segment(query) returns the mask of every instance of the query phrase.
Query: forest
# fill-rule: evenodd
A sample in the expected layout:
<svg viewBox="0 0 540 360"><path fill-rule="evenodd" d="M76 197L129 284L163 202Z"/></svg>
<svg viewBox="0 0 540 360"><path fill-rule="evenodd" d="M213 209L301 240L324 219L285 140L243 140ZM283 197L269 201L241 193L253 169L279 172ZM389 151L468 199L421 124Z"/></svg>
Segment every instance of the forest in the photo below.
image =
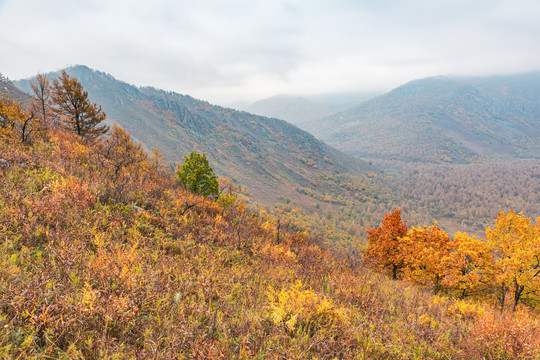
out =
<svg viewBox="0 0 540 360"><path fill-rule="evenodd" d="M124 129L102 125L106 116L98 104L93 104L78 81L65 74L50 84L44 77L37 80L30 109L5 96L0 101L0 357L26 359L375 359L534 359L540 357L540 316L537 299L540 282L540 220L521 212L506 210L507 201L524 200L525 207L535 205L535 198L526 199L508 181L480 181L483 175L470 168L420 167L351 179L337 175L320 178L353 195L336 217L322 210L311 216L284 203L269 211L247 207L226 179L215 179L205 159L193 152L172 174L157 149L149 155ZM484 234L453 233L452 238L430 218L453 212L459 223L472 215L480 219L475 229L487 223ZM514 176L514 183L528 188L538 186L538 166L524 161L521 174L509 167L503 173L485 164L492 179ZM450 208L460 193L452 190L462 182L471 188L481 186L486 199L472 196L463 214ZM406 195L406 189L414 195L403 211L391 209L392 200ZM402 182L404 187L393 187L393 182Z"/></svg>

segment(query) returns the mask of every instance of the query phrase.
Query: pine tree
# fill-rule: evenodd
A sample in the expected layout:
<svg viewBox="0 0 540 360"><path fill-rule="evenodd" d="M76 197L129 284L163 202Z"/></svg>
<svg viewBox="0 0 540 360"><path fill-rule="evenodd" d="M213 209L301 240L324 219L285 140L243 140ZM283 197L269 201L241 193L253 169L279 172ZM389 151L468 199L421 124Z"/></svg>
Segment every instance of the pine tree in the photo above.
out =
<svg viewBox="0 0 540 360"><path fill-rule="evenodd" d="M198 195L206 197L210 196L216 198L219 196L219 184L213 169L209 165L208 161L204 152L202 155L194 151L192 151L190 155L184 157L184 163L181 168L177 170L178 182L186 189Z"/></svg>
<svg viewBox="0 0 540 360"><path fill-rule="evenodd" d="M83 138L91 140L96 138L103 134L107 133L109 127L105 125L99 125L105 120L106 115L98 105L92 103L88 98L88 92L84 90L81 83L63 71L59 79L54 80L51 96L56 107L52 110L61 117L61 121L65 124L67 128Z"/></svg>

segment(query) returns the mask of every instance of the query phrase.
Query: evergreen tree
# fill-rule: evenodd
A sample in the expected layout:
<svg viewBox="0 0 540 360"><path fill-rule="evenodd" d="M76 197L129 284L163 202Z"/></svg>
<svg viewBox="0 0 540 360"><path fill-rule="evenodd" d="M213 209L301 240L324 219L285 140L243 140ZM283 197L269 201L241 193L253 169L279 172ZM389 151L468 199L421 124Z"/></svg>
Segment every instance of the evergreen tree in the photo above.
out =
<svg viewBox="0 0 540 360"><path fill-rule="evenodd" d="M209 165L208 161L204 152L202 155L194 151L192 151L190 155L184 157L184 163L181 168L177 170L178 181L181 186L194 193L205 197L209 197L217 198L219 194L219 184L213 169Z"/></svg>
<svg viewBox="0 0 540 360"><path fill-rule="evenodd" d="M68 129L85 139L94 139L108 131L108 126L100 124L105 120L106 115L98 105L92 103L88 98L88 92L84 90L81 83L63 71L59 79L54 80L51 96L53 101L56 106L53 110L60 115L62 121Z"/></svg>

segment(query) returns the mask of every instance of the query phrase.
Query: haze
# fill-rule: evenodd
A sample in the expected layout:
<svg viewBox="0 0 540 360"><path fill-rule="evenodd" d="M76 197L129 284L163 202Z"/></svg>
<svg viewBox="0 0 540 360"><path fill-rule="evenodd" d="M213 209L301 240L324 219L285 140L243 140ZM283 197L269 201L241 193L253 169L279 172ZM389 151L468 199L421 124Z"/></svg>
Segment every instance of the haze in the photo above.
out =
<svg viewBox="0 0 540 360"><path fill-rule="evenodd" d="M0 72L13 80L77 64L82 64L107 72L124 81L138 85L149 85L188 94L219 104L226 104L238 100L253 100L281 93L308 95L322 93L354 91L384 91L415 78L440 74L467 75L511 74L539 69L540 2L534 0L446 1L361 1L343 0L321 1L216 1L177 1L171 0L147 1L0 0Z"/></svg>

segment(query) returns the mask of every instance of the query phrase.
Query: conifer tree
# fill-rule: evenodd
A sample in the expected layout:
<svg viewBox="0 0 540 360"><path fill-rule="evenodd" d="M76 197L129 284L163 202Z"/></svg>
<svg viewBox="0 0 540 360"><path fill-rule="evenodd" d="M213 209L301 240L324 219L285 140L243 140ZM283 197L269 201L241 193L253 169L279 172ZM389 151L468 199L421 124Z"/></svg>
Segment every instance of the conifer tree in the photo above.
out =
<svg viewBox="0 0 540 360"><path fill-rule="evenodd" d="M51 96L56 107L52 110L61 117L61 121L65 124L68 129L85 139L92 140L107 132L109 128L105 125L100 124L105 120L106 115L98 105L92 103L88 98L88 92L84 90L81 83L63 71L59 79L54 80Z"/></svg>
<svg viewBox="0 0 540 360"><path fill-rule="evenodd" d="M182 187L198 195L217 198L219 194L219 184L213 169L209 165L208 161L204 152L202 155L194 151L192 151L190 155L184 157L184 163L181 168L177 170L178 181Z"/></svg>

